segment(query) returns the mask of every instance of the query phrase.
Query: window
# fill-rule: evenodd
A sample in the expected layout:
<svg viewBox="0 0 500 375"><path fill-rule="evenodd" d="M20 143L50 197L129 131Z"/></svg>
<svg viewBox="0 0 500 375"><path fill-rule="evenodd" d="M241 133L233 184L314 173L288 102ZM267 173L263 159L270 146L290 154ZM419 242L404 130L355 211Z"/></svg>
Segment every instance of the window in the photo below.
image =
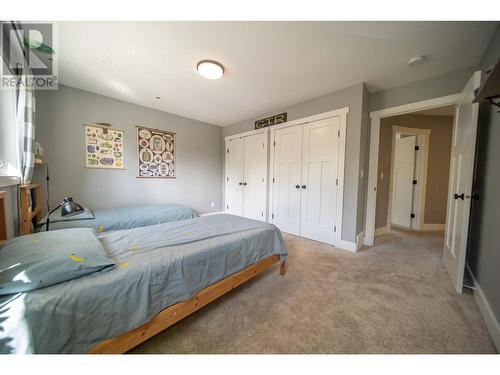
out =
<svg viewBox="0 0 500 375"><path fill-rule="evenodd" d="M0 91L0 182L4 182L10 179L5 177L15 177L19 176L17 156L15 119L16 111L16 90L2 88Z"/></svg>

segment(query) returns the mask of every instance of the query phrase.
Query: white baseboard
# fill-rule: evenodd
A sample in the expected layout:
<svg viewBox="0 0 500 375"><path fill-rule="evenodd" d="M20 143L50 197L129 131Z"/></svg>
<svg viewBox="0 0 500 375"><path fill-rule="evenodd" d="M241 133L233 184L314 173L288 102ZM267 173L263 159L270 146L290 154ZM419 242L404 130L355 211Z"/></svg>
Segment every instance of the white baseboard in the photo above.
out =
<svg viewBox="0 0 500 375"><path fill-rule="evenodd" d="M429 231L444 231L445 227L445 224L428 224L424 223L423 226L422 230Z"/></svg>
<svg viewBox="0 0 500 375"><path fill-rule="evenodd" d="M222 211L215 211L217 212L212 212L199 214L199 216L206 216L218 214L223 214L226 212Z"/></svg>
<svg viewBox="0 0 500 375"><path fill-rule="evenodd" d="M382 227L376 228L374 233L375 237L386 234L390 233L390 227L386 226L387 227Z"/></svg>
<svg viewBox="0 0 500 375"><path fill-rule="evenodd" d="M373 242L368 241L368 240L365 236L363 239L363 244L367 246L371 246L369 247L373 246Z"/></svg>
<svg viewBox="0 0 500 375"><path fill-rule="evenodd" d="M496 318L486 297L484 294L480 285L477 281L467 264L467 267L473 280L475 289L473 292L474 297L483 318L485 322L491 337L498 352L500 352L500 322Z"/></svg>
<svg viewBox="0 0 500 375"><path fill-rule="evenodd" d="M344 240L340 240L335 243L335 247L345 250L353 252L356 252L357 250L357 246L355 242L348 241Z"/></svg>
<svg viewBox="0 0 500 375"><path fill-rule="evenodd" d="M364 231L359 233L358 233L356 237L356 251L360 251L359 250L362 246L364 243Z"/></svg>

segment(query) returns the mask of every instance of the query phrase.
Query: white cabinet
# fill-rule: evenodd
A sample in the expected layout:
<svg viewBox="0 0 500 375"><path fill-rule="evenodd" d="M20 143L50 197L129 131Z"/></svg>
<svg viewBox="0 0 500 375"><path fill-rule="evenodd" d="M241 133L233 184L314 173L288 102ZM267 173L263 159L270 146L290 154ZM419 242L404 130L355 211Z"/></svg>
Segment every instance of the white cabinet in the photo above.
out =
<svg viewBox="0 0 500 375"><path fill-rule="evenodd" d="M267 217L267 186L268 164L268 132L265 130L239 136L238 135L226 138L225 183L225 212L228 213L258 220L266 221Z"/></svg>
<svg viewBox="0 0 500 375"><path fill-rule="evenodd" d="M336 244L341 237L336 228L340 228L342 215L343 175L344 150L341 143L341 129L345 129L345 116L340 115L292 126L285 126L272 129L272 182L271 222L275 224L284 232L332 244Z"/></svg>

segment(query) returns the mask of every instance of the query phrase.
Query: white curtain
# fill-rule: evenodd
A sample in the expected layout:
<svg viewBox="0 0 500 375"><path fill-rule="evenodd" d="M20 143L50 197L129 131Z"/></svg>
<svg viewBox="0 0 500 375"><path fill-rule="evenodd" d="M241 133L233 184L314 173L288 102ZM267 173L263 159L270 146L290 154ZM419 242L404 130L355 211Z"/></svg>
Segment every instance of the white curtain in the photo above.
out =
<svg viewBox="0 0 500 375"><path fill-rule="evenodd" d="M33 175L34 161L34 151L33 153L35 134L35 96L33 88L31 85L20 85L18 92L18 96L16 118L17 135L19 148L18 149L18 155L19 161L21 182L24 184L29 184ZM33 76L29 75L23 75L22 82L31 82Z"/></svg>

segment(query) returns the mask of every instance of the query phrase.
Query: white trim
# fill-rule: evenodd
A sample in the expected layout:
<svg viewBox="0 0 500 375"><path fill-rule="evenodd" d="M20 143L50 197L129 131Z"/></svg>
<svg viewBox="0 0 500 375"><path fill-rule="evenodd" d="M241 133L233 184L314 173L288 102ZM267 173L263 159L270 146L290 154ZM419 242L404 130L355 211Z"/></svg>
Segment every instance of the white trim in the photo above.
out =
<svg viewBox="0 0 500 375"><path fill-rule="evenodd" d="M424 129L404 127L393 125L392 128L392 144L390 166L389 199L387 213L387 225L390 229L392 222L392 211L394 196L393 198L394 170L395 146L395 138L397 133L413 134L422 138L417 140L417 145L421 148L419 153L417 154L418 162L418 170L414 171L418 174L417 181L416 217L416 221L412 223L416 226L408 229L422 230L424 225L426 192L428 168L428 159L431 129Z"/></svg>
<svg viewBox="0 0 500 375"><path fill-rule="evenodd" d="M349 112L349 106L342 108L322 113L305 117L291 121L276 125L274 125L270 128L271 132L275 130L284 128L297 125L305 124L311 122L322 120L332 117L341 116L346 116Z"/></svg>
<svg viewBox="0 0 500 375"><path fill-rule="evenodd" d="M395 115L399 115L411 113L417 111L431 109L450 105L454 105L462 99L462 94L460 93L430 99L407 104L388 108L370 112L370 118L379 118L390 117Z"/></svg>
<svg viewBox="0 0 500 375"><path fill-rule="evenodd" d="M347 115L349 111L348 107L336 111L340 117L340 137L338 145L338 167L337 171L338 181L337 189L336 216L336 243L342 239L343 217L344 188L345 174L345 154L346 144L347 122Z"/></svg>
<svg viewBox="0 0 500 375"><path fill-rule="evenodd" d="M430 224L424 223L422 229L422 230L427 231L444 231L445 229L445 224Z"/></svg>
<svg viewBox="0 0 500 375"><path fill-rule="evenodd" d="M359 250L362 246L364 243L364 231L359 233L358 233L356 237L356 251L360 251Z"/></svg>
<svg viewBox="0 0 500 375"><path fill-rule="evenodd" d="M408 134L423 135L423 134L430 135L431 133L431 129L426 129L416 128L406 127L395 125L393 125L393 132Z"/></svg>
<svg viewBox="0 0 500 375"><path fill-rule="evenodd" d="M275 133L277 130L292 126L302 125L310 122L317 121L339 116L340 118L340 135L338 153L338 170L337 172L339 181L337 189L336 219L335 221L336 229L335 242L333 245L343 248L344 246L349 248L349 250L356 251L358 246L353 242L341 240L342 232L343 208L345 169L345 155L347 124L347 115L349 112L349 106L334 110L322 113L273 126L270 129L270 161L269 188L268 221L273 224L272 211L274 206L273 201L274 196L273 192L274 164L275 159L274 155ZM343 246L337 244L344 243Z"/></svg>
<svg viewBox="0 0 500 375"><path fill-rule="evenodd" d="M337 240L335 245L333 246L336 248L353 252L357 252L357 244L354 242L343 240Z"/></svg>
<svg viewBox="0 0 500 375"><path fill-rule="evenodd" d="M274 223L273 216L274 200L273 202L274 196L274 181L273 183L274 175L274 161L275 157L274 153L275 147L274 148L275 142L275 129L271 129L270 133L269 150L269 170L268 187L269 185L268 194L269 199L268 204L268 211L267 215L269 223Z"/></svg>
<svg viewBox="0 0 500 375"><path fill-rule="evenodd" d="M375 222L377 190L378 172L378 164L380 125L380 117L375 117L371 119L370 140L369 162L368 171L367 199L366 208L365 231L365 244L373 247L375 234Z"/></svg>
<svg viewBox="0 0 500 375"><path fill-rule="evenodd" d="M209 216L219 214L225 214L225 212L223 211L214 211L216 212L211 212L199 214L200 217L207 216Z"/></svg>
<svg viewBox="0 0 500 375"><path fill-rule="evenodd" d="M498 352L500 351L500 322L496 318L494 313L480 285L471 271L468 264L465 264L473 280L474 285L475 289L473 293L474 298L489 332L493 342Z"/></svg>
<svg viewBox="0 0 500 375"><path fill-rule="evenodd" d="M450 105L456 105L462 98L462 94L459 93L403 105L380 110L371 112L370 115L371 120L369 166L367 194L366 214L365 245L373 246L375 234L375 220L378 172L379 141L380 131L380 122L381 118L405 114L417 111L435 108Z"/></svg>
<svg viewBox="0 0 500 375"><path fill-rule="evenodd" d="M266 133L270 130L269 129L267 126L266 128L258 129L253 130L228 136L227 136L224 138L226 142L233 139L240 138L248 136L253 135L264 133Z"/></svg>

